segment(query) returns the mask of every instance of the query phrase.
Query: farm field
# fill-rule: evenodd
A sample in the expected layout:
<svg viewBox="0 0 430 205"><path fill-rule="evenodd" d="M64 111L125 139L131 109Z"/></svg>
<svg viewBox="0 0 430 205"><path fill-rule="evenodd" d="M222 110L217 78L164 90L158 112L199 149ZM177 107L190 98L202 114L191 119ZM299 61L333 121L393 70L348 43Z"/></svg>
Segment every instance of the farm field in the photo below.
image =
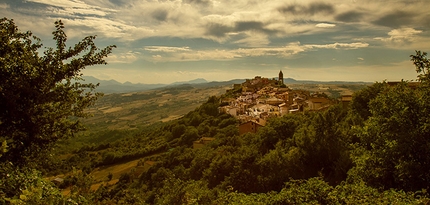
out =
<svg viewBox="0 0 430 205"><path fill-rule="evenodd" d="M207 100L211 96L219 96L232 86L222 86L207 88L197 88L190 86L179 86L177 87L167 88L148 91L120 94L109 94L99 99L95 106L88 110L94 116L83 121L92 132L95 131L107 129L115 130L132 129L153 124L159 122L165 122L176 119L193 110Z"/></svg>

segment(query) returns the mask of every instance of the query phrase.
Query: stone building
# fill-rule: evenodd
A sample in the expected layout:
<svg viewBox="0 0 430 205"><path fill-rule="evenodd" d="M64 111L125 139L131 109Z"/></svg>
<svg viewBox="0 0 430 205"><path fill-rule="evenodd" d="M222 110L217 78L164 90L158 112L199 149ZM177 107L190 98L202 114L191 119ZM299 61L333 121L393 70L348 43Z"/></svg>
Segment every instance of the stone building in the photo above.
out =
<svg viewBox="0 0 430 205"><path fill-rule="evenodd" d="M239 125L239 133L242 134L250 132L252 133L256 133L260 127L264 127L261 124L253 120L252 120L245 122Z"/></svg>

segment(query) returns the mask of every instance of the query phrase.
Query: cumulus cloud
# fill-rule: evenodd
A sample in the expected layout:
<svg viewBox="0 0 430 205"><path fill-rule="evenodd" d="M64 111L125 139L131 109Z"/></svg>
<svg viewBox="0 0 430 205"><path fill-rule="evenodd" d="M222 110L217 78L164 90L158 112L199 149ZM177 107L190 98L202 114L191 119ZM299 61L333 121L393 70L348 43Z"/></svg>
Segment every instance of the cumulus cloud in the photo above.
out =
<svg viewBox="0 0 430 205"><path fill-rule="evenodd" d="M389 32L388 33L389 37L378 37L374 39L380 40L385 42L396 43L406 43L414 41L416 35L422 33L422 31L420 30L416 30L413 28L403 28L399 29L394 29Z"/></svg>

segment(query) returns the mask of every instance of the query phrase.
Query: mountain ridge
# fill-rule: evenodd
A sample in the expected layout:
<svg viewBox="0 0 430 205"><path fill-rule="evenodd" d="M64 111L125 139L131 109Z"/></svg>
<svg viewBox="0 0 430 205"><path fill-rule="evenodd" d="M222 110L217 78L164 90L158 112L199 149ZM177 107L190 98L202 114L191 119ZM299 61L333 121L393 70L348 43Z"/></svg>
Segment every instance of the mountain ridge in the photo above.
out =
<svg viewBox="0 0 430 205"><path fill-rule="evenodd" d="M156 89L167 87L171 87L183 85L191 85L202 88L206 87L217 86L221 86L231 84L238 84L242 83L246 81L246 79L234 79L226 81L208 81L203 78L198 78L188 81L180 81L168 84L160 84L162 83L155 84L133 83L127 81L123 83L117 81L113 79L107 80L101 80L93 76L83 76L83 79L88 83L99 84L97 91L102 92L107 94L112 93L120 93L135 92ZM287 84L364 84L370 82L366 82L334 81L323 81L301 80L296 80L292 78L284 78L284 83ZM274 79L278 79L277 77Z"/></svg>

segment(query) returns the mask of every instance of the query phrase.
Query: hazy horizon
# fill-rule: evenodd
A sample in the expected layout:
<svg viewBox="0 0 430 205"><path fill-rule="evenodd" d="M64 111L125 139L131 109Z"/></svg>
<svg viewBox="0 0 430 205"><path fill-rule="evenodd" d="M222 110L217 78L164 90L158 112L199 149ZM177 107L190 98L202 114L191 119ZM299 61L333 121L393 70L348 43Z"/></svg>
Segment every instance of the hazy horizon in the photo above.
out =
<svg viewBox="0 0 430 205"><path fill-rule="evenodd" d="M179 80L172 82L164 83L140 83L142 84L161 84L166 85L185 82L186 83L192 81L200 80L204 80L209 83L212 82L226 82L230 81L239 80L254 79L256 76L249 78L238 78L223 80L208 80L204 78L198 78L187 80L181 81L183 80ZM296 79L287 77L287 78L284 77L284 79L289 79L295 80L299 82L304 81L326 82L347 82L356 83L354 82L361 83L366 83L383 82L381 81L347 81L343 80L323 81L318 80L300 79ZM116 80L111 78L112 79L101 79L94 76L88 75L84 75L84 79L86 77L93 77L99 80L108 81L114 80L115 81L122 84L129 83L135 84L139 84L140 82L134 83L127 80L123 81ZM276 80L278 77L271 76L273 77L263 76L259 76L261 77L271 79L275 78Z"/></svg>
<svg viewBox="0 0 430 205"><path fill-rule="evenodd" d="M426 1L422 0L410 1L372 1L368 0L332 1L256 1L242 0L233 2L222 0L169 0L165 1L111 0L65 0L61 1L45 0L7 0L0 2L0 11L4 17L11 18L22 31L29 30L42 39L44 46L55 47L52 35L55 21L61 19L65 24L70 46L89 35L97 35L96 44L101 48L113 44L118 46L107 59L109 65L86 68L82 73L103 80L113 79L119 82L126 82L151 84L160 83L165 84L202 78L208 81L227 81L233 79L250 79L256 76L270 77L276 76L281 69L285 77L300 80L325 81L359 81L372 82L408 80L414 80L417 74L409 56L417 50L428 51L430 47L430 21Z"/></svg>

